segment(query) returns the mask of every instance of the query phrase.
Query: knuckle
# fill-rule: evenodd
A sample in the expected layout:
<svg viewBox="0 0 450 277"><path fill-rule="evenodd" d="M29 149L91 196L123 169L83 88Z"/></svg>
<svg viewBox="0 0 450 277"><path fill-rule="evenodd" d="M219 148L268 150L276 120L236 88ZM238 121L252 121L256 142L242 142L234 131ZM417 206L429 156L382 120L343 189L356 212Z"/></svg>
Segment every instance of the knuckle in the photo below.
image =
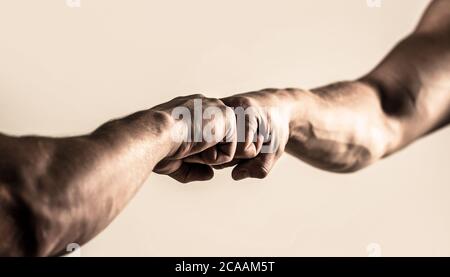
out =
<svg viewBox="0 0 450 277"><path fill-rule="evenodd" d="M264 92L270 93L274 93L280 90L276 88L268 88L261 90Z"/></svg>
<svg viewBox="0 0 450 277"><path fill-rule="evenodd" d="M235 156L240 158L241 159L250 159L255 157L259 154L257 153L256 152L256 148L254 147L248 146L247 147L245 143L238 143L236 150Z"/></svg>
<svg viewBox="0 0 450 277"><path fill-rule="evenodd" d="M196 98L206 98L205 95L204 95L200 93L196 94L194 94L186 96L186 98L191 98L189 99Z"/></svg>
<svg viewBox="0 0 450 277"><path fill-rule="evenodd" d="M224 105L235 107L237 102L238 98L237 96L228 96L230 97L222 98L221 99L222 103L224 103Z"/></svg>
<svg viewBox="0 0 450 277"><path fill-rule="evenodd" d="M247 159L253 158L257 156L256 149L253 147L249 147L244 149L243 149L238 153L240 158L241 157Z"/></svg>
<svg viewBox="0 0 450 277"><path fill-rule="evenodd" d="M244 107L252 106L254 105L254 101L251 97L247 96L240 96L238 101L241 106L246 106Z"/></svg>
<svg viewBox="0 0 450 277"><path fill-rule="evenodd" d="M235 116L234 115L234 109L228 106L224 106L225 111L227 114Z"/></svg>
<svg viewBox="0 0 450 277"><path fill-rule="evenodd" d="M283 90L290 93L298 91L298 89L292 87L288 87Z"/></svg>
<svg viewBox="0 0 450 277"><path fill-rule="evenodd" d="M207 104L209 106L214 106L218 108L223 112L227 106L219 99L215 98L204 98L204 100Z"/></svg>
<svg viewBox="0 0 450 277"><path fill-rule="evenodd" d="M236 126L236 116L233 108L226 106L228 107L225 107L224 111L223 111L226 118L228 122L234 126L235 124Z"/></svg>

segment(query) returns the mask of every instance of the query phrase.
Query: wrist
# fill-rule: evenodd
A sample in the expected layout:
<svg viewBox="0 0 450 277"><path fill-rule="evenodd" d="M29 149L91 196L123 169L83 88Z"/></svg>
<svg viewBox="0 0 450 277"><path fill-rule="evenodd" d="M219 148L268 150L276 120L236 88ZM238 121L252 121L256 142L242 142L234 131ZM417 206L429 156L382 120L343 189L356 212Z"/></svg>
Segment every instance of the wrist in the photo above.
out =
<svg viewBox="0 0 450 277"><path fill-rule="evenodd" d="M184 121L174 118L170 110L165 110L155 107L148 110L148 112L152 118L153 122L158 126L159 137L161 142L161 148L164 149L164 155L162 159L174 156L177 152L184 140L186 136L188 128Z"/></svg>
<svg viewBox="0 0 450 277"><path fill-rule="evenodd" d="M157 163L171 154L178 146L171 138L172 131L175 125L174 121L165 112L150 110L140 111L120 119L110 121L101 126L88 136L90 141L98 145L106 145L111 149L119 149L133 145L140 145L140 150L146 152L153 162Z"/></svg>
<svg viewBox="0 0 450 277"><path fill-rule="evenodd" d="M281 94L282 100L284 104L280 106L286 111L289 123L289 132L290 136L297 130L302 128L308 125L309 119L308 112L316 106L316 101L314 95L310 91L298 89L285 89Z"/></svg>

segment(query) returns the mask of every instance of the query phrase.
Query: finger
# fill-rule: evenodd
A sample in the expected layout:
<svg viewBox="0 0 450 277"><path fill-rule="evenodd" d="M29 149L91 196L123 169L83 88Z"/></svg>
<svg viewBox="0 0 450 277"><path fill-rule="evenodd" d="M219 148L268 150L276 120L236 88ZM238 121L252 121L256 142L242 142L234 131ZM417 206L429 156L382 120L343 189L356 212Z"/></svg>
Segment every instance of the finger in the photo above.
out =
<svg viewBox="0 0 450 277"><path fill-rule="evenodd" d="M281 136L278 132L274 132L271 137L271 139L268 143L264 145L265 149L261 149L260 153L254 159L244 160L235 167L232 172L232 178L235 180L240 180L246 178L257 178L261 179L266 177L269 173L273 167L275 163L283 153L285 148L286 142L284 139L279 140ZM265 136L260 135L262 140Z"/></svg>
<svg viewBox="0 0 450 277"><path fill-rule="evenodd" d="M248 160L244 160L235 167L232 172L232 178L235 180L241 180L247 178L256 178L261 179L266 177L269 173L273 167L279 156L274 153L260 153L257 157Z"/></svg>
<svg viewBox="0 0 450 277"><path fill-rule="evenodd" d="M256 145L257 141L258 121L256 116L252 114L247 114L243 115L237 115L237 134L238 142L236 151L235 156L237 158L253 158L258 154ZM242 122L242 118L245 118L244 122Z"/></svg>
<svg viewBox="0 0 450 277"><path fill-rule="evenodd" d="M172 173L179 169L183 162L182 160L162 160L154 167L153 172L160 174L164 174L167 175Z"/></svg>
<svg viewBox="0 0 450 277"><path fill-rule="evenodd" d="M263 135L258 134L254 134L256 138L256 141L253 141L245 146L241 146L240 150L239 148L240 146L238 142L238 144L235 156L236 159L250 159L255 157L260 153L262 148L265 141L265 139Z"/></svg>
<svg viewBox="0 0 450 277"><path fill-rule="evenodd" d="M217 151L217 155L216 160L212 164L216 165L218 164L222 164L230 162L234 158L236 150L237 144L237 133L236 120L234 112L231 108L227 107L225 111L225 134L222 142L216 145Z"/></svg>
<svg viewBox="0 0 450 277"><path fill-rule="evenodd" d="M214 176L214 172L211 166L203 164L195 164L187 163L183 162L179 168L174 172L168 175L181 183L186 183L196 181L203 181L210 180Z"/></svg>
<svg viewBox="0 0 450 277"><path fill-rule="evenodd" d="M218 155L217 151L216 146L213 146L209 148L202 151L202 152L191 155L182 160L188 163L208 164L216 160Z"/></svg>
<svg viewBox="0 0 450 277"><path fill-rule="evenodd" d="M261 111L258 107L254 105L253 100L249 97L230 97L221 99L227 106L233 107L236 118L237 137L238 143L235 155L235 158L251 158L255 157L258 153L257 151L259 146L256 144L257 140L257 135L259 127L259 123L264 118L261 118Z"/></svg>
<svg viewBox="0 0 450 277"><path fill-rule="evenodd" d="M237 143L236 122L234 114L231 108L226 107L225 114L224 122L225 120L224 128L221 133L221 137L218 137L223 140L219 142L215 145L199 153L186 157L184 161L192 163L196 163L212 165L217 165L227 163L231 161L234 157L236 150Z"/></svg>
<svg viewBox="0 0 450 277"><path fill-rule="evenodd" d="M254 144L255 148L256 155L258 155L261 151L263 145L265 141L264 135L258 134L257 137L256 143Z"/></svg>
<svg viewBox="0 0 450 277"><path fill-rule="evenodd" d="M203 164L212 165L218 165L225 164L233 160L234 154L236 147L236 141L226 143L220 143L201 152L187 157L183 159L184 162L191 163Z"/></svg>

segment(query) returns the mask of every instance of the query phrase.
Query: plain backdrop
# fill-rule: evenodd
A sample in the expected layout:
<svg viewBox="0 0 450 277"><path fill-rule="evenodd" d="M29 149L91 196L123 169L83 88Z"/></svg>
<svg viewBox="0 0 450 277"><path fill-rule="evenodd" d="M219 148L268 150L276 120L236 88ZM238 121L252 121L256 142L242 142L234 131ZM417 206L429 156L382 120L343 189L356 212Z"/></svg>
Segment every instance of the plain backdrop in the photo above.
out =
<svg viewBox="0 0 450 277"><path fill-rule="evenodd" d="M340 80L354 79L368 71L403 37L413 29L429 0L381 0L381 8L369 8L365 0L245 0L192 0L188 1L108 0L82 0L79 8L70 8L64 0L29 1L25 0L0 0L0 132L16 135L33 134L57 136L74 135L90 132L105 121L156 105L177 96L196 93L217 97L269 87L291 87L310 88ZM82 249L82 256L363 256L374 254L386 256L450 255L450 193L449 146L450 132L448 128L425 138L397 154L355 174L341 175L319 171L285 154L266 179L235 182L230 178L230 170L218 171L212 181L182 185L165 176L152 174L137 196L110 226Z"/></svg>

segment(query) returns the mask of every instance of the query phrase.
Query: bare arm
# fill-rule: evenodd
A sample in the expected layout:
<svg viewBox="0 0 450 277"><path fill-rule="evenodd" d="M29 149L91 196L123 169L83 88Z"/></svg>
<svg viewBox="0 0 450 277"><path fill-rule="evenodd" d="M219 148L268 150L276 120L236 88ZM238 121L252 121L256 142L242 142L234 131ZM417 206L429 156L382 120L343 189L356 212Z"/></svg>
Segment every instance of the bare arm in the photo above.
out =
<svg viewBox="0 0 450 277"><path fill-rule="evenodd" d="M182 158L215 146L215 142L203 142L191 143L182 137L190 126L185 122L171 117L171 110L177 106L191 108L193 99L201 99L204 106L228 109L218 100L205 98L199 94L175 99L146 111L139 112L124 118L108 122L89 135L68 138L26 137L12 137L0 134L0 256L44 256L62 254L69 243L83 244L92 238L106 227L121 211L134 195L155 167L159 173L166 174L182 182L211 179L213 172L210 166L183 163ZM226 162L232 158L233 152L228 157L218 156L219 162ZM226 118L213 118L218 126L226 126L219 121ZM233 143L222 148L234 151ZM173 135L181 136L174 140Z"/></svg>
<svg viewBox="0 0 450 277"><path fill-rule="evenodd" d="M236 154L236 160L229 165L239 164L233 169L233 178L240 179L249 177L264 178L284 151L316 167L333 172L352 172L365 167L382 158L395 152L423 136L450 123L450 0L435 0L430 5L415 31L399 43L373 71L356 81L342 82L311 90L287 89L269 89L236 95L223 99L230 106L276 107L280 111L275 117L273 113L258 114L248 121L263 124L277 141L277 146L273 153L258 153L261 143L247 140L239 145ZM252 124L247 124L245 130L249 138L254 138Z"/></svg>
<svg viewBox="0 0 450 277"><path fill-rule="evenodd" d="M41 137L23 137L19 138L0 135L0 214L2 219L0 223L0 255L54 255L63 250L68 243L84 243L106 227L132 197L147 177L156 163L170 153L172 145L164 143L169 139L169 119L161 113L149 112L142 112L123 119L107 123L90 135L78 137L56 139Z"/></svg>
<svg viewBox="0 0 450 277"><path fill-rule="evenodd" d="M360 169L383 157L395 152L417 139L449 123L450 119L450 0L438 0L432 2L416 30L396 46L392 51L371 73L357 81L340 83L306 92L301 92L293 95L298 101L291 122L291 134L287 148L288 152L320 168L338 172L347 172Z"/></svg>

